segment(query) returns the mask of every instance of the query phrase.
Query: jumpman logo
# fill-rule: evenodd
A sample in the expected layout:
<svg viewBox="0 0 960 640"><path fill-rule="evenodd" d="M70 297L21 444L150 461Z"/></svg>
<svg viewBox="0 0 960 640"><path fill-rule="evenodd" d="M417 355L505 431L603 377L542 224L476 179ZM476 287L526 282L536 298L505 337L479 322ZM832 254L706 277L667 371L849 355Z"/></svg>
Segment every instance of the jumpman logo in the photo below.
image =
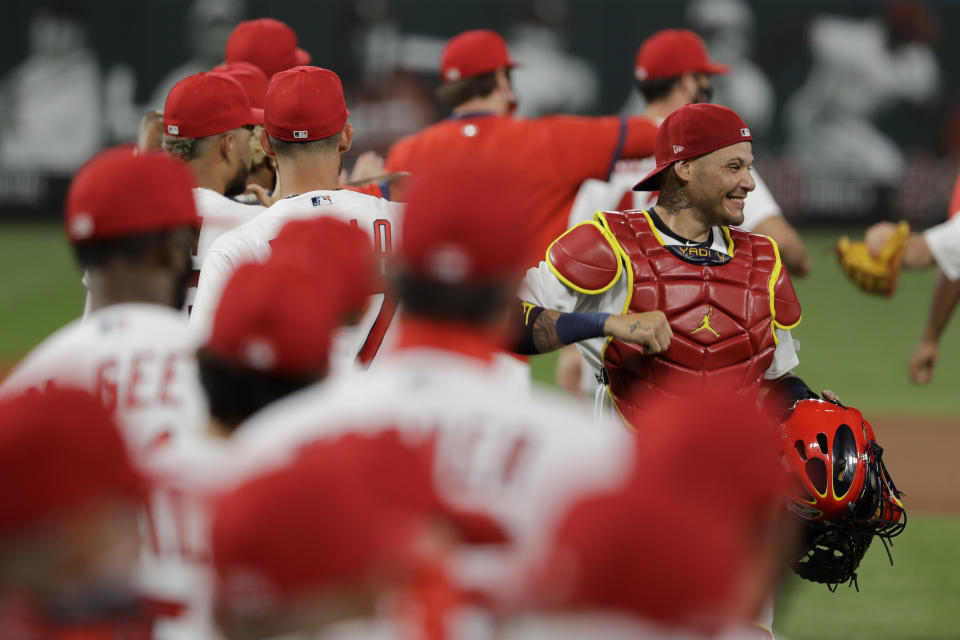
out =
<svg viewBox="0 0 960 640"><path fill-rule="evenodd" d="M712 307L708 307L708 311L702 318L697 328L690 332L691 334L695 334L703 330L708 330L712 333L718 338L721 336L716 332L710 324L710 320L712 313Z"/></svg>

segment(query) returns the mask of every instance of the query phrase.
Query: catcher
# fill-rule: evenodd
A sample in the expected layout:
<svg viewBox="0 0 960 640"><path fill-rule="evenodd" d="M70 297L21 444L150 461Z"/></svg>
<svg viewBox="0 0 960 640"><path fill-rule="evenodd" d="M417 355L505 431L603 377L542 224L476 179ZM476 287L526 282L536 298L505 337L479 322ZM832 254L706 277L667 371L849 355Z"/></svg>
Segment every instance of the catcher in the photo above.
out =
<svg viewBox="0 0 960 640"><path fill-rule="evenodd" d="M923 384L930 382L939 353L939 340L960 298L960 217L955 217L922 233L911 232L906 222L893 223L883 222L870 226L861 242L852 242L846 237L839 239L837 253L844 270L854 283L866 292L890 296L894 293L901 268L912 269L928 268L936 264L939 272L927 321L922 335L909 360L909 375L913 382Z"/></svg>

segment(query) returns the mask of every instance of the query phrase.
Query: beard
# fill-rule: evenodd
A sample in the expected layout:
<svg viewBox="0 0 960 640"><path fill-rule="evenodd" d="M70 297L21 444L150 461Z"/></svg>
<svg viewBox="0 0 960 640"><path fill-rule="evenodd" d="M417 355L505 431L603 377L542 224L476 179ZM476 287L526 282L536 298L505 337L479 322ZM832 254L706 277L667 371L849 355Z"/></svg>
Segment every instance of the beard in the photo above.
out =
<svg viewBox="0 0 960 640"><path fill-rule="evenodd" d="M695 95L693 100L693 104L706 104L711 103L712 99L713 91L712 87L707 88L699 87Z"/></svg>
<svg viewBox="0 0 960 640"><path fill-rule="evenodd" d="M250 168L249 164L241 164L238 168L236 173L233 178L228 184L225 190L225 196L231 198L239 195L245 192L247 181L250 172Z"/></svg>

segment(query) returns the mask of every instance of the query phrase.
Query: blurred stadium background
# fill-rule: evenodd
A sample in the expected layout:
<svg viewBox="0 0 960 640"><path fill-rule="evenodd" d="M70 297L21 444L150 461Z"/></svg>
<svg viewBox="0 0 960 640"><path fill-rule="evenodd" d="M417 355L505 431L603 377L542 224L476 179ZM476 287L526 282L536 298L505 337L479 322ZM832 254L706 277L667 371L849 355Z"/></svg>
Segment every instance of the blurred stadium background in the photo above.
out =
<svg viewBox="0 0 960 640"><path fill-rule="evenodd" d="M648 2L621 0L325 0L309 3L290 0L90 0L47 4L31 0L6 0L0 54L0 367L8 367L50 332L80 314L84 294L58 222L68 178L83 159L102 146L133 140L139 117L177 77L217 64L228 31L238 19L271 16L291 24L316 63L342 75L357 135L353 155L370 148L384 152L393 140L445 115L431 93L438 82L436 63L443 40L467 28L494 28L507 35L528 76L517 80L524 113L535 115L557 111L605 114L627 109L632 95L632 60L639 42L660 28L696 26L705 34L714 56L752 72L727 95L754 111L757 165L788 218L801 229L814 261L813 275L797 283L805 318L795 335L801 342L799 373L816 388L830 388L873 420L897 484L906 492L911 521L906 533L896 540L893 568L879 546L869 552L861 572L860 593L844 587L832 595L822 586L791 580L778 605L778 629L790 638L960 638L960 493L952 459L960 441L960 335L948 328L934 381L922 388L907 382L906 361L925 321L935 273L906 273L893 300L868 298L843 279L830 248L841 233L858 234L872 220L904 218L920 229L942 221L947 215L960 146L960 1L878 3L867 0ZM535 359L535 376L552 383L554 358Z"/></svg>

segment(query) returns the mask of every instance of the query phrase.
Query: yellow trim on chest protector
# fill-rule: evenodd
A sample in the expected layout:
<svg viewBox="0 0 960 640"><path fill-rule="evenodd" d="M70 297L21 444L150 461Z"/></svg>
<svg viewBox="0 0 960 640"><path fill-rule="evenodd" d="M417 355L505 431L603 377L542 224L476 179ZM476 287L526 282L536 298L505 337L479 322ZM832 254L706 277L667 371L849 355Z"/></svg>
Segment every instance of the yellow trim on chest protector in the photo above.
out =
<svg viewBox="0 0 960 640"><path fill-rule="evenodd" d="M617 260L617 272L604 287L597 289L588 289L578 286L566 277L555 266L550 259L550 254L554 246L565 236L581 226L587 225L595 227L610 246L612 250L620 256L624 253L607 225L597 222L598 217L602 218L598 210L594 220L582 222L570 228L549 245L546 252L545 261L549 269L564 285L573 290L588 295L597 295L609 291L620 279L623 273L623 261Z"/></svg>

